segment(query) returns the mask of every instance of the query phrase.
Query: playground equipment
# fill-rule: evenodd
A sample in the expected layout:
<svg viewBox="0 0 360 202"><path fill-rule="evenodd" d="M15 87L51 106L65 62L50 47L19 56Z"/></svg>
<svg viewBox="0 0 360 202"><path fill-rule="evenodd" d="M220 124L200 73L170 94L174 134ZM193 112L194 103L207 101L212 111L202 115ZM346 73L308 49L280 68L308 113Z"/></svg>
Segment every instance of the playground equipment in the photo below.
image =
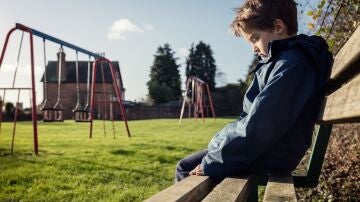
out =
<svg viewBox="0 0 360 202"><path fill-rule="evenodd" d="M46 42L44 38L43 41L43 50L44 58L43 56L44 62L44 96L43 103L40 105L40 109L43 113L43 120L44 122L52 120L52 106L48 99L47 90L47 86L48 86L47 82L47 78L46 59Z"/></svg>
<svg viewBox="0 0 360 202"><path fill-rule="evenodd" d="M83 108L80 101L80 97L79 78L79 71L78 52L76 52L76 76L77 102L75 108L72 110L74 114L75 120L77 122L90 122L89 107L89 95L90 75L90 71L91 57L89 56L87 71L87 82L86 99L86 103L84 107Z"/></svg>
<svg viewBox="0 0 360 202"><path fill-rule="evenodd" d="M63 112L64 110L61 101L61 73L63 52L63 48L62 46L60 47L58 56L59 56L58 72L58 76L57 97L57 101L54 106L51 106L48 100L47 91L47 83L46 76L47 78L46 67L46 63L45 44L44 46L44 58L45 62L44 84L45 88L44 97L44 101L41 105L40 109L43 113L43 121L46 122L53 122L57 121L58 122L62 122L64 121L63 116Z"/></svg>
<svg viewBox="0 0 360 202"><path fill-rule="evenodd" d="M181 124L185 108L185 104L188 103L188 110L189 119L191 116L191 108L195 109L194 110L193 112L196 119L196 121L200 114L204 123L204 117L204 109L206 109L207 111L207 117L208 115L208 109L209 105L208 106L207 101L209 102L211 110L212 116L215 120L216 117L213 105L212 97L207 83L200 79L194 76L189 76L186 82L186 88L182 106L181 110L179 123ZM190 87L190 83L191 85L191 90Z"/></svg>
<svg viewBox="0 0 360 202"><path fill-rule="evenodd" d="M15 71L13 83L12 87L8 88L0 88L0 89L4 90L1 105L4 104L5 92L7 90L18 90L18 100L20 95L21 90L31 90L31 109L33 130L34 142L34 153L38 155L38 139L36 102L35 87L34 49L33 40L34 35L43 39L44 63L46 67L46 50L45 41L47 40L60 45L60 53L63 53L63 47L67 47L76 51L76 53L80 52L90 57L96 58L93 64L93 74L90 109L88 106L88 101L86 107L88 113L90 113L90 139L92 136L93 122L94 92L96 81L96 69L99 62L105 62L109 64L113 82L113 87L117 97L115 101L119 104L123 120L124 120L128 136L130 137L130 133L127 122L126 116L122 102L120 89L116 82L114 69L109 59L66 42L28 27L22 24L16 23L15 27L9 30L7 34L0 58L0 69L2 64L11 34L16 30L22 31L22 35ZM15 88L14 86L16 78L17 67L19 63L22 41L24 32L29 33L31 70L31 88ZM44 101L40 106L44 114L44 121L63 121L61 97L61 61L62 54L59 55L58 92L57 101L53 107L48 101L47 92L44 96ZM17 108L15 111L12 145L12 151L13 149L17 116ZM45 67L44 80L44 88L47 88L47 73ZM0 129L1 130L2 106L0 107ZM88 79L88 90L90 85L89 79ZM78 111L76 106L74 112ZM88 72L90 72L90 68L88 68ZM88 78L91 76L88 73Z"/></svg>
<svg viewBox="0 0 360 202"><path fill-rule="evenodd" d="M116 102L120 105L119 106L123 119L126 120L126 116L124 107L122 103L121 93L120 89L117 85L116 82L115 71L113 65L110 60L104 57L100 57L95 60L93 64L92 83L90 110L92 112L93 112L94 106L95 106L95 102L104 102L102 103ZM108 64L113 82L112 83L116 96L116 100L115 101L110 99L97 100L93 99L95 98L95 91L96 81L95 83L96 77L96 68L99 67L98 64L102 62L106 64ZM90 116L90 138L92 138L92 134L93 124L94 113L91 113ZM128 137L130 137L130 132L128 126L127 121L125 121ZM104 75L102 70L102 74L103 86L104 84ZM101 67L101 65L100 64L100 69Z"/></svg>
<svg viewBox="0 0 360 202"><path fill-rule="evenodd" d="M17 59L15 67L14 77L13 79L12 86L7 88L0 88L3 92L2 100L0 100L1 104L0 105L0 134L1 132L1 124L3 116L3 112L2 107L3 109L3 104L5 104L6 91L9 90L16 90L17 92L17 99L15 105L14 123L13 127L12 138L11 149L11 153L13 153L14 143L16 128L16 124L18 116L18 105L21 91L24 90L31 90L30 88L20 87L16 87L15 89L16 78L18 70L20 57L21 53L23 40L24 32L23 32L21 36L21 38L18 52ZM1 57L0 64L0 68L2 59Z"/></svg>
<svg viewBox="0 0 360 202"><path fill-rule="evenodd" d="M107 97L108 99L107 92L105 84L104 65L102 64L105 62L100 62L102 82L103 93L104 101ZM103 124L104 134L106 138L106 130L105 119L107 119L107 105L105 104L101 106L103 106ZM113 133L115 139L114 124L114 120L112 117ZM111 104L111 100L109 100L108 104ZM109 98L111 99L111 95ZM98 109L100 110L100 106Z"/></svg>
<svg viewBox="0 0 360 202"><path fill-rule="evenodd" d="M83 120L90 120L90 115L89 110L90 106L89 99L90 93L89 95L90 89L90 72L91 60L91 56L89 56L87 72L87 79L86 96L86 103L84 107L82 112L79 112L83 114L82 119Z"/></svg>

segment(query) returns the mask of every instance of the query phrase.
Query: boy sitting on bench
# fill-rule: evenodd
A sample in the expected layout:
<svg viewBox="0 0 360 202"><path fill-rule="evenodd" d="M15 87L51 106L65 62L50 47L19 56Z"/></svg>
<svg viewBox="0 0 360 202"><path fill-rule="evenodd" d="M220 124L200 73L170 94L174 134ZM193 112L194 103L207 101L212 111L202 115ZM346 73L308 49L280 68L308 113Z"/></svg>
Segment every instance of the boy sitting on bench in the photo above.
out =
<svg viewBox="0 0 360 202"><path fill-rule="evenodd" d="M295 0L246 0L242 6L236 9L236 16L231 26L235 36L242 37L251 44L253 50L259 57L259 63L253 71L254 77L252 82L244 97L243 104L243 110L237 120L227 125L214 136L208 145L207 149L191 155L179 161L176 167L176 181L179 181L190 175L204 175L219 179L229 176L248 174L276 174L291 173L296 167L311 144L312 132L324 94L324 87L331 69L333 58L324 39L317 36L297 35L297 10Z"/></svg>

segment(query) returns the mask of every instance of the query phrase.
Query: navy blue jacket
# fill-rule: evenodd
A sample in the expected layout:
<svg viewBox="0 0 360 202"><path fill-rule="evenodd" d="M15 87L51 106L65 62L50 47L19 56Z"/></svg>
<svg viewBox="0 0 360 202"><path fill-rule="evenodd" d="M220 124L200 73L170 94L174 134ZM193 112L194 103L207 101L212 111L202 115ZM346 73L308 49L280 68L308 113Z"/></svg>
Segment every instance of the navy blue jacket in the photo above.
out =
<svg viewBox="0 0 360 202"><path fill-rule="evenodd" d="M272 41L269 45L269 54L267 59L261 60L254 71L254 78L244 97L243 110L238 120L229 124L216 134L208 145L208 154L203 158L201 163L205 175L222 178L222 177L246 173L266 174L271 173L289 173L294 170L311 144L312 132L324 93L324 88L333 62L333 58L324 39L316 36L299 35L288 39Z"/></svg>

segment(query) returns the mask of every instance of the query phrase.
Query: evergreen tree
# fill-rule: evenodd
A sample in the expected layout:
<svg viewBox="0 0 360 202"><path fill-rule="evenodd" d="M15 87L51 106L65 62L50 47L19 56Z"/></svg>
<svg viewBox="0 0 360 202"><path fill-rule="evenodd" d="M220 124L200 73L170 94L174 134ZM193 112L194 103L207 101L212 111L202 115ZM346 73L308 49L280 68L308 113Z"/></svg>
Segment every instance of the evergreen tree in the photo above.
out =
<svg viewBox="0 0 360 202"><path fill-rule="evenodd" d="M14 115L15 108L14 104L10 102L6 102L5 105L5 116L8 116L9 117Z"/></svg>
<svg viewBox="0 0 360 202"><path fill-rule="evenodd" d="M167 42L163 47L161 46L158 48L156 53L154 56L154 61L150 71L150 79L147 83L150 97L152 99L157 103L161 103L179 99L181 95L181 91L180 74L178 68L180 67L176 63L177 58L174 58L174 53Z"/></svg>
<svg viewBox="0 0 360 202"><path fill-rule="evenodd" d="M214 91L216 82L215 84L216 67L215 60L213 57L213 52L210 46L210 45L204 43L204 42L200 41L194 48L194 43L189 50L189 55L187 59L186 66L186 77L193 76L195 76L206 82L207 82L211 91Z"/></svg>

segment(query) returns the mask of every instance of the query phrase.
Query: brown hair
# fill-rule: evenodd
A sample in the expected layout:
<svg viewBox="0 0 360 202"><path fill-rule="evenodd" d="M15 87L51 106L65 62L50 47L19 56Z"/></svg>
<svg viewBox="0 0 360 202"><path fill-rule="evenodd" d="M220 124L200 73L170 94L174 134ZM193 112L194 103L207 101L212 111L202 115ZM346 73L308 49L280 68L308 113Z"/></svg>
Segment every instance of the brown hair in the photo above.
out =
<svg viewBox="0 0 360 202"><path fill-rule="evenodd" d="M274 26L273 22L277 19L281 19L287 27L287 34L289 35L296 34L298 30L297 13L296 2L293 0L246 0L244 4L238 8L235 8L236 16L234 20L231 25L231 29L235 35L240 38L241 34L240 30L245 28L258 29L265 31L273 30Z"/></svg>

